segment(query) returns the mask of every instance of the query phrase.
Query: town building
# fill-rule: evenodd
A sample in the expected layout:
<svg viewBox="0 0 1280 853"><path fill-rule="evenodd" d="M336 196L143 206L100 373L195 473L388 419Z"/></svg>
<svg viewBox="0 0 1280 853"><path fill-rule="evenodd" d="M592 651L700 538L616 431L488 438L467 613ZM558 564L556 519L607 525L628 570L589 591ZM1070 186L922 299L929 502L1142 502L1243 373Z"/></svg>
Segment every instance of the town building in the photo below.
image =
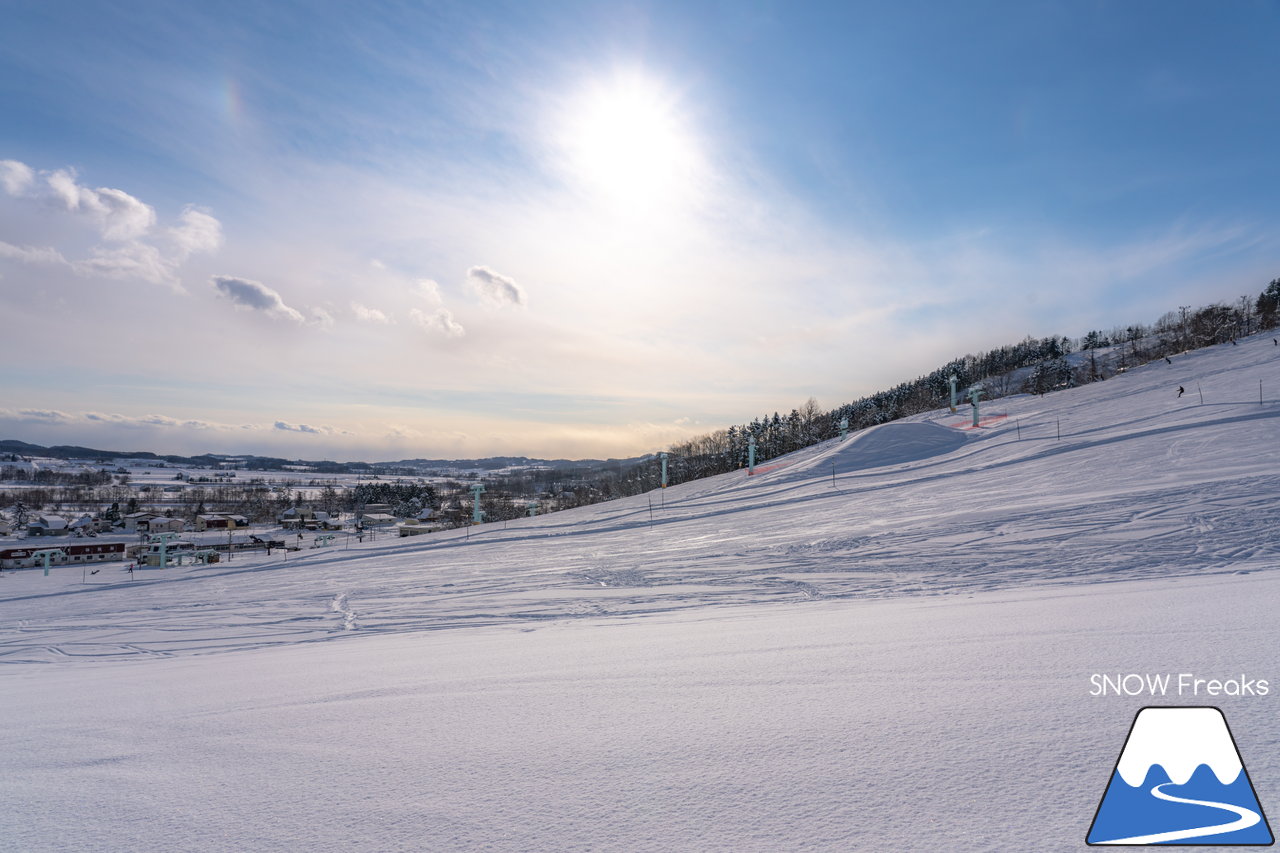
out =
<svg viewBox="0 0 1280 853"><path fill-rule="evenodd" d="M248 520L242 515L218 514L203 514L196 517L195 527L196 531L215 530L235 530L248 527Z"/></svg>
<svg viewBox="0 0 1280 853"><path fill-rule="evenodd" d="M123 542L109 543L77 544L61 544L52 547L62 555L54 554L50 561L50 565L68 565L109 561L120 561L124 559L126 546ZM6 569L35 567L44 565L43 559L32 556L39 550L52 550L44 546L0 549L0 568Z"/></svg>
<svg viewBox="0 0 1280 853"><path fill-rule="evenodd" d="M39 515L27 523L27 537L52 536L65 536L70 532L68 523L66 519L57 515Z"/></svg>

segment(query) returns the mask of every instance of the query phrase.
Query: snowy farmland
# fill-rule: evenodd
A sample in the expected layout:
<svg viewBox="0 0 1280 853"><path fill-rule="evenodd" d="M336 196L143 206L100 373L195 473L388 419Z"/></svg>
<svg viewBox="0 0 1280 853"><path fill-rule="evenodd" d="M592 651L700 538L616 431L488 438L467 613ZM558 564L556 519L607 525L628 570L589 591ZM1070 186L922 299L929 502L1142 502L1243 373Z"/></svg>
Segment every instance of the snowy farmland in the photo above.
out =
<svg viewBox="0 0 1280 853"><path fill-rule="evenodd" d="M1228 718L1262 806L1280 812L1280 732L1274 695L1090 695L1093 673L1193 673L1204 678L1258 678L1276 685L1280 467L1280 348L1262 336L1138 368L1108 381L1040 397L1008 397L984 407L985 427L968 430L968 413L934 412L865 431L742 471L549 516L426 535L127 575L111 564L85 584L80 566L0 576L1 850L1077 850L1083 841L1135 712L1146 704L1217 704Z"/></svg>

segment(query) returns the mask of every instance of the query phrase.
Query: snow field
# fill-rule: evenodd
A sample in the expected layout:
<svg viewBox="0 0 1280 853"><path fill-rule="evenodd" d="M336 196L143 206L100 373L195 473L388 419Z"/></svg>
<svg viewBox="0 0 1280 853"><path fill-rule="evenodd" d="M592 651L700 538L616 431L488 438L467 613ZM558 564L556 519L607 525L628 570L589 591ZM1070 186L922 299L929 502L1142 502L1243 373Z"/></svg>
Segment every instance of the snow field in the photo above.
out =
<svg viewBox="0 0 1280 853"><path fill-rule="evenodd" d="M80 571L4 573L0 588L0 757L0 850L1078 850L1136 709L1159 699L1089 695L1089 674L1152 671L1279 680L1274 667L1280 415L1280 351L1264 336L1158 363L1077 390L991 402L989 412L1009 416L982 430L956 430L966 414L928 413L773 460L756 478L737 472L607 504L463 531L143 573L82 586ZM1219 697L1265 809L1280 800L1280 734L1269 697Z"/></svg>
<svg viewBox="0 0 1280 853"><path fill-rule="evenodd" d="M1078 849L1140 699L1088 697L1088 673L1096 669L1273 670L1273 608L1280 577L1260 575L1111 584L1102 607L1093 587L985 593L970 599L911 599L748 606L630 620L588 619L524 628L505 626L262 648L235 654L91 665L32 665L8 671L0 709L7 720L0 743L11 769L0 784L7 808L0 827L13 849L472 850L911 850ZM1264 805L1280 795L1279 739L1268 700L1224 699L1224 705Z"/></svg>

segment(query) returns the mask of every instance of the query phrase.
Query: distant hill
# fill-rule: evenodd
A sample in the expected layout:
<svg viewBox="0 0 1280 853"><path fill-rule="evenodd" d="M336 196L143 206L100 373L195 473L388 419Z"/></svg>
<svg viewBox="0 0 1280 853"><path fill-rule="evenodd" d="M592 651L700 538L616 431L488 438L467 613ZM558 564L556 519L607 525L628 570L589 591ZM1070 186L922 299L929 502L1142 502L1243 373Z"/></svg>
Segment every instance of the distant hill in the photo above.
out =
<svg viewBox="0 0 1280 853"><path fill-rule="evenodd" d="M162 462L171 465L212 468L234 462L236 466L252 470L296 470L301 467L327 473L372 473L439 470L496 470L508 468L574 468L607 469L632 464L648 457L601 460L546 460L523 457L496 457L457 460L435 459L412 459L371 463L363 462L335 462L327 460L304 460L248 455L205 454L193 456L164 455L151 452L108 450L69 445L42 446L18 440L0 440L0 454L100 461L129 460Z"/></svg>

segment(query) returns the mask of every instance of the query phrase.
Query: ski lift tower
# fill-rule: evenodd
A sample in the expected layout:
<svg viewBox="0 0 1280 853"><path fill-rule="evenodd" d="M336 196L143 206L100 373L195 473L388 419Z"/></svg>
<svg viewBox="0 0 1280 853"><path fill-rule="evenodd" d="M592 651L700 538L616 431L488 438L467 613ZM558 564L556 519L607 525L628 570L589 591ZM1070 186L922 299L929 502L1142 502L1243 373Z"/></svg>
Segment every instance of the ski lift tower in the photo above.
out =
<svg viewBox="0 0 1280 853"><path fill-rule="evenodd" d="M59 548L52 549L43 549L31 552L31 557L35 559L43 561L44 576L49 576L49 571L52 559L65 560L67 556L66 552Z"/></svg>
<svg viewBox="0 0 1280 853"><path fill-rule="evenodd" d="M661 488L665 489L668 484L668 452L660 452L661 466Z"/></svg>
<svg viewBox="0 0 1280 853"><path fill-rule="evenodd" d="M150 534L148 538L148 542L159 544L159 568L168 568L167 555L167 548L169 543L177 538L179 534L175 532L163 532L165 533Z"/></svg>
<svg viewBox="0 0 1280 853"><path fill-rule="evenodd" d="M973 421L971 425L975 428L979 426L979 400L984 391L983 387L979 384L976 384L970 388L968 393L971 401Z"/></svg>
<svg viewBox="0 0 1280 853"><path fill-rule="evenodd" d="M847 416L844 416L839 423L840 436L841 440L847 436L849 428L849 420Z"/></svg>
<svg viewBox="0 0 1280 853"><path fill-rule="evenodd" d="M478 483L471 486L473 494L473 515L472 524L477 525L482 522L483 512L480 506L480 494L485 491L484 485Z"/></svg>
<svg viewBox="0 0 1280 853"><path fill-rule="evenodd" d="M949 376L950 390L950 409L953 414L957 411L957 385L958 377L953 373Z"/></svg>

